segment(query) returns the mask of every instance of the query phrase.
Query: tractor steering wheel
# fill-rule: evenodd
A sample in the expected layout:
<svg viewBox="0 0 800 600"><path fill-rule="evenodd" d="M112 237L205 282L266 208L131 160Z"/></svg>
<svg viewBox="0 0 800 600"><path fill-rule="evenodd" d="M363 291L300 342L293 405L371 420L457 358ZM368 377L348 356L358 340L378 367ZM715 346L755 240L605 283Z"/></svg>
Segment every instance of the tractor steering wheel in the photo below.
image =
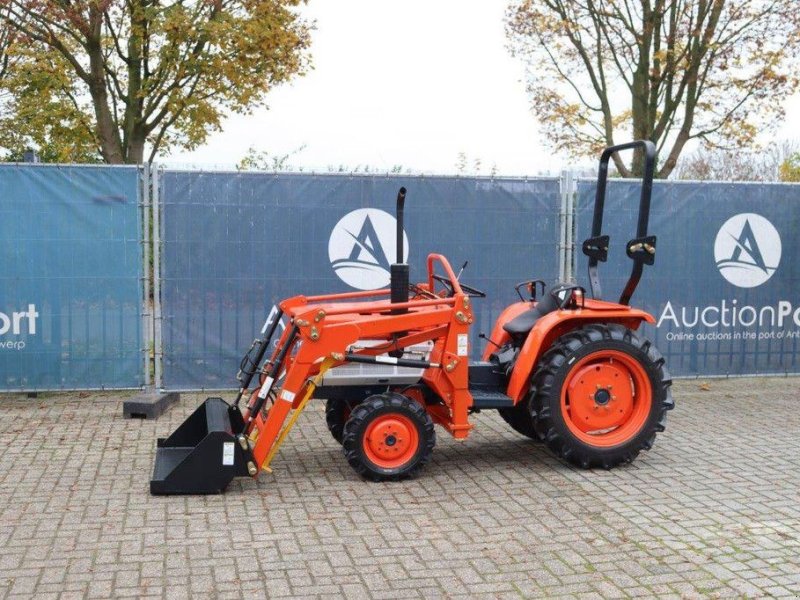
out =
<svg viewBox="0 0 800 600"><path fill-rule="evenodd" d="M451 297L455 295L455 290L449 278L435 274L431 274L433 279L443 284L447 291L447 297ZM467 296L473 297L486 298L486 293L468 285L458 282L463 292L465 292Z"/></svg>

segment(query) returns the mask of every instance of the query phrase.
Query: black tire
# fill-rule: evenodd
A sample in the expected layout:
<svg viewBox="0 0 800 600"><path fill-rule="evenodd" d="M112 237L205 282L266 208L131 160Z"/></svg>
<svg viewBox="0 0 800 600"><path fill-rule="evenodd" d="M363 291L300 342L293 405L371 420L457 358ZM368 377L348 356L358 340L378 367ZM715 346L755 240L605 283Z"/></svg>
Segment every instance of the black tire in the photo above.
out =
<svg viewBox="0 0 800 600"><path fill-rule="evenodd" d="M343 442L344 426L350 415L354 407L360 403L359 399L351 401L337 398L327 400L325 410L327 427L333 438L340 444Z"/></svg>
<svg viewBox="0 0 800 600"><path fill-rule="evenodd" d="M435 433L433 423L424 406L407 397L397 393L388 392L380 395L371 396L354 408L344 427L343 446L344 454L348 462L355 471L365 478L374 481L394 481L414 477L430 459L435 443ZM392 421L392 416L402 421L407 427L407 441L415 436L417 444L401 451L404 441L400 434L395 438L390 429L382 430L381 436L388 430L388 434L381 438L392 442L381 444L371 438L365 439L372 423L379 428ZM408 458L401 463L386 465L377 464L368 454L379 443L383 449L397 447L399 452L408 452ZM399 459L388 457L387 464Z"/></svg>
<svg viewBox="0 0 800 600"><path fill-rule="evenodd" d="M534 422L528 404L527 398L512 408L503 408L498 410L501 418L517 432L535 441L542 441L535 428Z"/></svg>
<svg viewBox="0 0 800 600"><path fill-rule="evenodd" d="M634 460L641 450L650 450L658 432L664 431L667 411L675 407L670 388L671 378L666 368L664 359L650 341L619 325L611 324L593 324L566 334L557 340L543 356L533 377L530 408L536 430L552 452L571 463L583 468L602 467L608 469ZM609 355L616 351L623 360L630 360L630 364L643 379L640 388L646 392L648 380L651 389L649 411L646 403L642 403L642 424L635 423L622 441L613 445L593 445L577 436L566 421L577 408L570 408L568 418L562 413L561 394L563 387L571 381L570 377L579 377L582 371L570 372L582 364L582 360L594 368L591 356ZM599 398L610 406L611 388L610 384L604 396ZM635 390L634 375L630 375L629 388ZM602 387L598 383L595 404Z"/></svg>

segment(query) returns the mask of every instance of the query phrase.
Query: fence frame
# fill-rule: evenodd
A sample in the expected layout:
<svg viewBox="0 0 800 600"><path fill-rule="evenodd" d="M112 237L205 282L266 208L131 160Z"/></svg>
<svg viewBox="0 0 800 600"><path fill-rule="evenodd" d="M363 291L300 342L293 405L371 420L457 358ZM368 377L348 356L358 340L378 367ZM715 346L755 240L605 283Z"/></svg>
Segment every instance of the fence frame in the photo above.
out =
<svg viewBox="0 0 800 600"><path fill-rule="evenodd" d="M166 171L173 173L205 173L239 175L247 173L255 173L267 176L297 175L302 176L319 176L337 178L372 177L402 177L411 180L438 179L456 180L461 179L490 181L512 179L526 182L545 181L558 181L559 177L551 175L460 175L393 173L389 172L324 172L312 171L306 172L226 169L170 168L154 162L150 170L152 193L153 243L154 344L153 353L155 379L154 388L161 392L227 391L234 388L201 387L195 388L164 388L163 305L161 298L162 289L161 266L165 233L164 208L161 186L161 176ZM559 270L564 260L562 246L568 243L559 244L559 238L564 227L572 225L573 219L563 214L566 197L562 192L562 187L559 183L560 208L557 208L558 230L553 256ZM574 207L574 198L569 198L568 207Z"/></svg>
<svg viewBox="0 0 800 600"><path fill-rule="evenodd" d="M800 183L786 182L758 181L694 180L656 180L654 184L664 183L677 186L692 185L698 186L711 185L748 186L762 186L767 185L778 188L800 188ZM793 372L786 370L782 372L768 373L744 373L706 374L672 375L673 380L726 379L781 377L800 377L800 370ZM573 180L574 189L572 211L573 226L571 230L573 254L572 258L574 270L577 260L574 250L577 241L577 232L578 228L577 209L578 185L585 183L594 184L598 181L596 177L581 175L576 171ZM623 180L635 183L641 183L640 177ZM576 283L576 278L571 281Z"/></svg>
<svg viewBox="0 0 800 600"><path fill-rule="evenodd" d="M104 168L137 168L139 183L137 206L140 224L139 253L142 262L141 289L141 318L142 386L138 387L113 389L131 389L152 388L163 390L163 361L164 357L163 338L162 268L164 235L163 200L160 188L161 175L165 170L162 165L146 163L137 167L126 165L105 165ZM559 280L573 283L577 280L578 254L576 250L577 238L577 193L579 183L594 182L595 178L582 176L575 169L564 169L558 178L560 196L556 256ZM670 185L689 185L724 184L740 186L768 184L774 186L798 187L798 183L697 181L669 180ZM24 168L94 167L98 165L73 164L11 163ZM311 173L296 174L350 177L365 175L376 177L384 174L370 173ZM710 378L777 376L782 374L722 374L702 376ZM19 388L20 392L62 391L67 388ZM401 174L412 179L451 177L440 175ZM75 390L101 390L112 389L104 386L87 386ZM550 179L543 177L507 176L511 178L527 180ZM240 174L238 170L212 170L213 173ZM191 169L169 169L180 172L204 172ZM476 176L469 179L496 179L490 176ZM687 375L679 378L694 379L702 375ZM798 376L800 373L785 372L782 376ZM263 173L277 175L277 171ZM2 392L16 392L14 388ZM398 174L385 173L389 176Z"/></svg>
<svg viewBox="0 0 800 600"><path fill-rule="evenodd" d="M150 213L148 209L151 201L147 187L149 179L149 165L104 165L81 163L12 162L2 164L6 167L18 167L36 169L57 169L70 168L89 169L94 168L117 169L136 169L138 174L139 182L137 193L137 212L140 228L138 240L140 258L143 262L142 275L139 282L142 292L139 299L142 334L140 338L140 351L144 356L143 362L142 385L129 387L88 386L80 387L40 387L0 388L0 394L21 393L27 393L31 394L55 392L76 391L140 390L148 384L149 363L148 356L149 333L152 329L147 308L147 296L150 284L148 263L149 259L149 250L147 226L147 218Z"/></svg>
<svg viewBox="0 0 800 600"><path fill-rule="evenodd" d="M153 384L151 376L150 345L154 343L153 332L153 313L150 308L151 284L151 252L150 225L152 214L151 189L151 174L150 165L146 163L140 171L142 204L142 217L143 241L142 245L143 275L142 319L143 339L143 378L144 386L148 387Z"/></svg>
<svg viewBox="0 0 800 600"><path fill-rule="evenodd" d="M577 196L579 183L597 181L592 177L581 176L578 169L564 169L558 178L560 197L556 255L559 281L576 283L579 257L577 250ZM154 164L149 170L151 192L150 196L153 228L152 244L153 262L153 308L151 321L153 348L152 352L155 388L163 391L163 341L162 332L163 318L161 296L161 265L164 228L159 178L165 167ZM772 374L747 374L689 375L678 376L674 379L722 378L800 376L800 373L785 372ZM671 184L698 185L720 183L736 185L762 185L766 182L675 181L669 180ZM379 176L384 174L370 173L324 173L333 176L350 177L364 175ZM450 177L439 175L402 175L409 178ZM179 172L208 172L203 170L181 168L168 170ZM526 180L550 179L546 177L507 176ZM209 172L237 174L243 172L234 170L213 170ZM768 182L772 185L795 187L800 184ZM285 173L304 175L322 175L323 173ZM266 171L263 173L275 175L284 173ZM211 391L211 388L195 388L199 390ZM494 179L488 176L475 178ZM151 381L145 373L146 381ZM387 172L387 176L396 175Z"/></svg>
<svg viewBox="0 0 800 600"><path fill-rule="evenodd" d="M160 188L160 174L163 169L156 165L150 170L153 201L152 219L153 223L153 283L154 307L153 330L154 347L153 354L155 387L159 390L163 390L163 351L162 328L161 273L161 248L163 237L161 221L161 214L162 210Z"/></svg>

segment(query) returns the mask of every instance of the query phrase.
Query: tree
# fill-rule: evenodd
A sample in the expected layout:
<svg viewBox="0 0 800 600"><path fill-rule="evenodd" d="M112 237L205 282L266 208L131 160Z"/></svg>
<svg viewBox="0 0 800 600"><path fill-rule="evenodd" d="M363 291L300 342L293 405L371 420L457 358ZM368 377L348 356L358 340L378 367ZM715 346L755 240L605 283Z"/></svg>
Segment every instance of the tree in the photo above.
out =
<svg viewBox="0 0 800 600"><path fill-rule="evenodd" d="M77 109L73 101L77 94L74 83L66 74L69 67L56 54L40 52L37 48L18 44L10 44L5 55L6 67L3 73L0 68L0 149L4 150L3 160L21 161L26 150L36 148L43 162L99 162L100 154L89 120L83 112ZM2 22L0 22L0 38L3 32Z"/></svg>
<svg viewBox="0 0 800 600"><path fill-rule="evenodd" d="M257 170L275 172L303 171L303 167L296 167L290 162L293 156L296 156L306 148L305 143L299 147L287 153L281 154L277 154L262 150L259 150L251 146L244 157L240 160L236 167L238 171Z"/></svg>
<svg viewBox="0 0 800 600"><path fill-rule="evenodd" d="M304 144L286 154L278 154L250 147L245 155L239 162L236 168L240 171L298 172L315 171L292 161L292 158L297 156L306 149L308 145ZM354 166L341 163L327 165L323 170L324 172L345 174L413 174L412 169L396 164L388 169L368 164L358 164Z"/></svg>
<svg viewBox="0 0 800 600"><path fill-rule="evenodd" d="M7 75L10 59L8 51L13 39L13 30L9 27L0 18L0 81L3 81Z"/></svg>
<svg viewBox="0 0 800 600"><path fill-rule="evenodd" d="M94 162L100 156L92 135L88 133L82 116L75 109L66 94L75 92L64 74L68 66L55 55L46 55L39 52L36 45L30 45L10 22L10 9L0 0L0 148L3 160L21 161L26 150L36 148L43 160L65 162Z"/></svg>
<svg viewBox="0 0 800 600"><path fill-rule="evenodd" d="M140 163L153 157L173 147L193 149L203 142L211 130L219 130L226 111L246 112L265 101L266 94L275 86L305 72L308 65L309 26L295 11L302 0L176 0L169 2L155 0L0 0L0 21L17 35L18 75L37 71L40 64L51 67L42 72L40 86L51 93L58 109L47 101L38 106L28 87L5 86L14 99L15 112L41 122L69 123L91 139L103 160L109 163ZM70 115L65 119L53 111L66 109L61 100L66 100Z"/></svg>
<svg viewBox="0 0 800 600"><path fill-rule="evenodd" d="M780 180L786 182L800 182L800 152L796 152L784 160L780 167Z"/></svg>
<svg viewBox="0 0 800 600"><path fill-rule="evenodd" d="M798 86L797 67L800 44L800 12L792 1L778 0L515 0L507 12L507 30L512 54L525 60L529 68L528 87L534 110L554 148L578 156L598 153L603 147L633 138L652 140L657 146L660 161L658 176L664 178L670 175L687 143L695 138L712 147L743 147L766 127L775 127L783 113L783 102ZM631 168L617 155L613 160L622 177L642 175L643 155L637 150Z"/></svg>
<svg viewBox="0 0 800 600"><path fill-rule="evenodd" d="M0 115L7 113L9 104L11 99L9 94L4 89L3 84L7 81L11 64L11 57L9 51L13 41L14 33L12 29L0 18ZM0 8L0 14L2 14L2 8ZM2 142L0 142L0 148L2 148ZM1 136L3 131L0 131Z"/></svg>
<svg viewBox="0 0 800 600"><path fill-rule="evenodd" d="M782 180L782 165L787 164L793 154L797 152L799 142L785 140L770 143L764 147L753 150L731 150L715 148L701 148L690 154L683 154L671 176L675 179L709 181L754 181L773 182Z"/></svg>

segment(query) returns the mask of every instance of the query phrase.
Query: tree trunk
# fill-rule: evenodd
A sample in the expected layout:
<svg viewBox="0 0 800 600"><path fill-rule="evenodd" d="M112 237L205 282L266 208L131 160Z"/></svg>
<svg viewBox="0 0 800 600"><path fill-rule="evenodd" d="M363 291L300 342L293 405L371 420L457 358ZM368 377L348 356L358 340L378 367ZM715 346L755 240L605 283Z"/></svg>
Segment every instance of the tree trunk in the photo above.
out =
<svg viewBox="0 0 800 600"><path fill-rule="evenodd" d="M125 162L123 150L120 142L119 133L109 106L108 91L106 87L104 65L104 58L102 54L101 36L102 32L102 13L95 8L90 12L91 33L87 36L86 47L89 58L89 88L96 119L96 128L102 155L105 161L110 164L121 164Z"/></svg>
<svg viewBox="0 0 800 600"><path fill-rule="evenodd" d="M124 99L126 106L124 116L124 133L123 144L125 148L126 162L130 164L141 164L144 159L144 145L147 138L143 122L143 101L141 92L142 86L142 45L147 24L142 0L127 0L131 17L131 28L127 44L128 56L128 69L127 94Z"/></svg>
<svg viewBox="0 0 800 600"><path fill-rule="evenodd" d="M662 164L657 173L658 178L667 179L673 171L677 165L678 159L683 149L689 138L689 136L685 131L681 131L678 136L668 157Z"/></svg>
<svg viewBox="0 0 800 600"><path fill-rule="evenodd" d="M144 161L144 154L146 137L143 133L135 131L131 136L128 143L126 161L129 164L142 164Z"/></svg>
<svg viewBox="0 0 800 600"><path fill-rule="evenodd" d="M108 104L108 95L104 83L97 84L93 82L90 88L95 115L97 122L96 130L100 144L101 153L106 163L113 164L123 164L125 161L123 153L119 143L118 134L117 130L114 124Z"/></svg>

